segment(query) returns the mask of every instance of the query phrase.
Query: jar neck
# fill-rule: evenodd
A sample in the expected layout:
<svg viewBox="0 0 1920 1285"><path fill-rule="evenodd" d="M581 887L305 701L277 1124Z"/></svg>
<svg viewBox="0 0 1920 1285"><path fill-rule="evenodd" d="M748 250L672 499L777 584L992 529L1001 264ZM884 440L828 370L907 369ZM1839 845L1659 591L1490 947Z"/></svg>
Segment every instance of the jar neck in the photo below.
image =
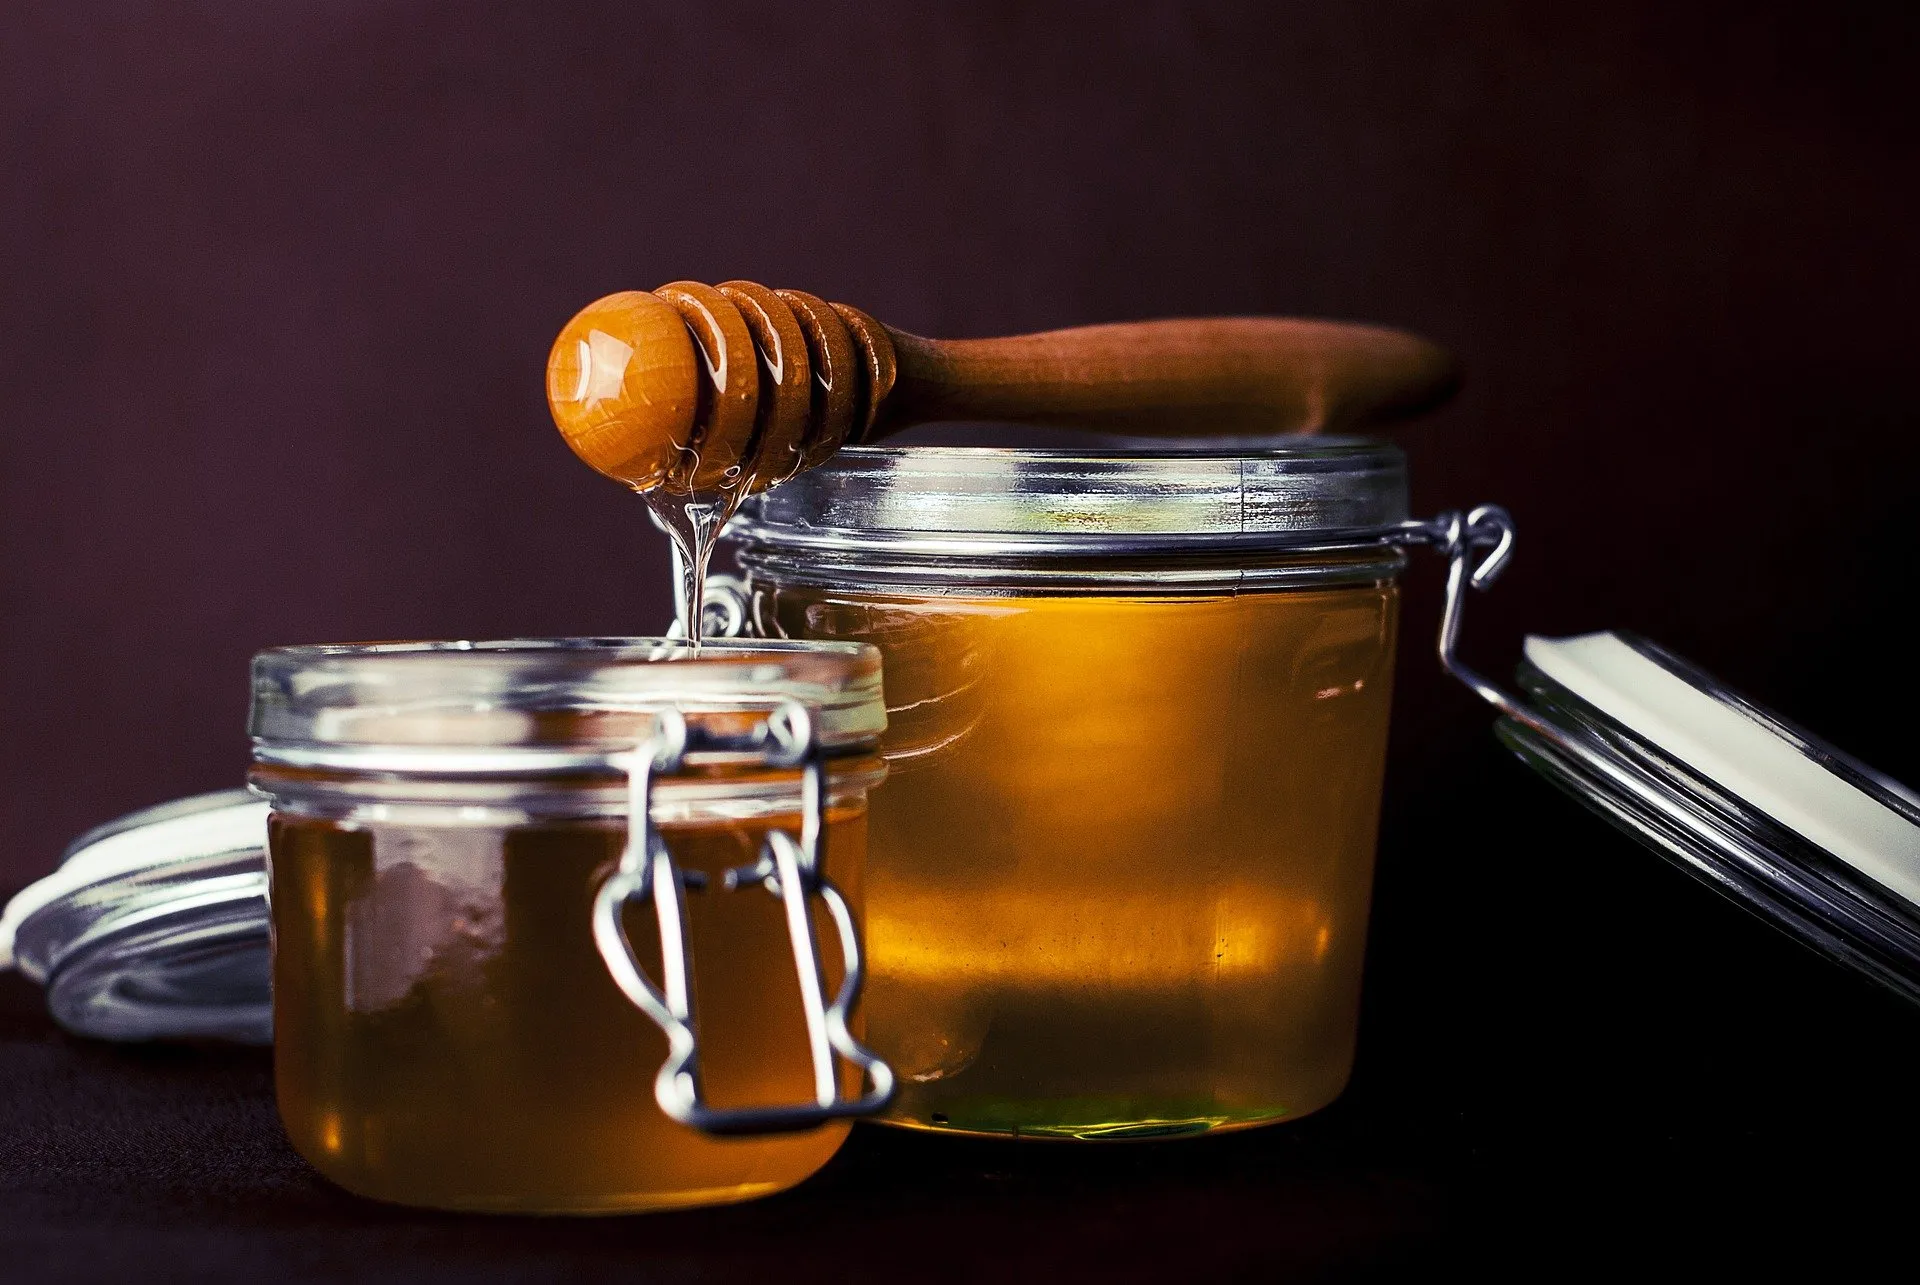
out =
<svg viewBox="0 0 1920 1285"><path fill-rule="evenodd" d="M1404 552L1381 532L1319 533L1284 544L1229 542L1210 537L1164 537L1103 549L1061 540L1012 544L945 540L879 541L844 547L763 537L751 531L743 534L734 550L739 566L751 581L822 588L974 596L1070 595L1183 596L1366 586L1397 582L1406 562Z"/></svg>
<svg viewBox="0 0 1920 1285"><path fill-rule="evenodd" d="M249 775L249 787L281 813L341 820L455 825L515 824L564 819L626 819L629 809L629 782L624 772L569 770L517 774L403 773L387 770L354 770L256 761ZM795 815L802 807L801 770L715 765L689 774L655 781L652 808L654 822L662 826ZM827 802L830 809L856 804L886 776L885 763L870 751L837 757L826 765Z"/></svg>

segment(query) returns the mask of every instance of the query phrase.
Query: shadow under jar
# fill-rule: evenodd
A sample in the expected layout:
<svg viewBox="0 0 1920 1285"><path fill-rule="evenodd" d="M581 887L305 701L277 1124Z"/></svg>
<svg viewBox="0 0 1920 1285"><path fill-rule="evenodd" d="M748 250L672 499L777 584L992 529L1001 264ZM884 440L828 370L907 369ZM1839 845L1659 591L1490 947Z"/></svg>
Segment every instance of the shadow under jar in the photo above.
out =
<svg viewBox="0 0 1920 1285"><path fill-rule="evenodd" d="M1303 1116L1337 1097L1351 1070L1387 732L1407 503L1402 454L1367 440L1284 438L1148 452L897 448L853 448L751 503L731 531L744 580L721 605L763 637L866 641L882 650L890 724L881 744L892 775L870 814L868 1030L902 1080L887 1122L984 1134L1111 1139L1197 1134Z"/></svg>
<svg viewBox="0 0 1920 1285"><path fill-rule="evenodd" d="M617 1212L740 1200L791 1187L825 1164L846 1136L845 1118L885 1101L887 1069L872 1065L847 1024L856 986L845 987L863 881L866 793L885 773L872 748L884 722L877 653L859 645L685 643L648 638L277 648L254 660L252 788L272 801L269 854L276 1087L280 1112L295 1148L327 1177L356 1193L416 1206L518 1212Z"/></svg>

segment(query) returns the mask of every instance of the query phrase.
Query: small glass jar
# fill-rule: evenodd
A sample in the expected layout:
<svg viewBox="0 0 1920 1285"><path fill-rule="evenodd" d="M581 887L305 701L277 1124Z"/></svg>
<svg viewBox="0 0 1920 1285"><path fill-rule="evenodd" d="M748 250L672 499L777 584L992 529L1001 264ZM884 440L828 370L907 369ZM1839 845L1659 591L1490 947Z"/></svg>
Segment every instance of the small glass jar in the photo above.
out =
<svg viewBox="0 0 1920 1285"><path fill-rule="evenodd" d="M855 916L862 896L867 792L885 773L872 750L884 722L877 652L859 644L687 644L646 638L284 648L254 660L252 788L272 802L268 852L278 1107L296 1149L327 1177L358 1194L414 1205L490 1211L609 1212L739 1200L787 1188L820 1168L843 1141L847 1119L886 1101L890 1075L857 1044L851 1015L861 975Z"/></svg>
<svg viewBox="0 0 1920 1285"><path fill-rule="evenodd" d="M1184 1135L1298 1117L1329 1103L1347 1082L1353 1052L1394 663L1399 577L1409 532L1402 455L1376 442L1313 438L1146 453L907 448L854 448L750 504L731 531L745 579L730 610L760 636L871 642L885 655L891 780L870 814L868 1017L873 1041L903 1077L889 1122L923 1128L1083 1139Z"/></svg>

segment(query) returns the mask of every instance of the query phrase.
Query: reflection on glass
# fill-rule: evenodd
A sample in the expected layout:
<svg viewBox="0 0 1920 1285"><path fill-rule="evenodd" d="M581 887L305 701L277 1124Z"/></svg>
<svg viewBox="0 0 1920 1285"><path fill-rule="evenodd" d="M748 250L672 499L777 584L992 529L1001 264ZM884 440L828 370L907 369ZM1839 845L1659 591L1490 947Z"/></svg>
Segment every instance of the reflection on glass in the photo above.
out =
<svg viewBox="0 0 1920 1285"><path fill-rule="evenodd" d="M587 1212L643 1209L744 1199L794 1185L827 1161L846 1135L845 1123L777 1137L712 1138L672 1122L656 1107L652 1079L668 1055L664 1036L616 989L590 937L590 907L625 843L625 824L593 821L488 826L443 807L435 824L363 824L276 815L269 855L275 915L276 1082L280 1108L296 1150L349 1191L404 1203L462 1209ZM716 1107L810 1101L815 1093L800 995L780 902L758 890L688 896L704 1085ZM769 826L797 830L797 814L662 828L679 861L718 888L725 869L752 862ZM828 874L859 908L865 827L859 807L845 804L829 811L826 849ZM625 925L641 960L659 960L658 929L646 906L629 906ZM831 935L823 913L815 930Z"/></svg>
<svg viewBox="0 0 1920 1285"><path fill-rule="evenodd" d="M1195 598L1052 597L967 599L869 595L784 586L758 590L762 626L792 636L874 642L885 656L891 778L872 798L867 927L872 971L866 1006L873 1045L903 1076L894 1123L998 1133L1108 1138L1196 1132L1293 1116L1321 1107L1343 1088L1351 1063L1389 707L1397 594L1391 586Z"/></svg>

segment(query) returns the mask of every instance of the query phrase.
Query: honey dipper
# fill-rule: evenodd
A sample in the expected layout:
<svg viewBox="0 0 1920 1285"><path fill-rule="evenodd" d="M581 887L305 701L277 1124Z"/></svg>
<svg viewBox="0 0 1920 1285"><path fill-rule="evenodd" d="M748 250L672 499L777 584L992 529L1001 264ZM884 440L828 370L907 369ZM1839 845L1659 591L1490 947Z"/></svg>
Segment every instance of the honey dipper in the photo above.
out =
<svg viewBox="0 0 1920 1285"><path fill-rule="evenodd" d="M1360 325L1276 317L1231 317L1108 324L1004 338L936 341L889 328L852 306L738 280L713 286L682 280L649 292L619 292L592 303L566 324L549 355L548 398L556 422L573 451L598 471L639 491L685 495L758 492L823 462L843 445L871 442L914 424L947 420L993 420L1108 429L1173 437L1350 428L1412 415L1443 402L1457 384L1454 362L1443 349L1403 331Z"/></svg>

